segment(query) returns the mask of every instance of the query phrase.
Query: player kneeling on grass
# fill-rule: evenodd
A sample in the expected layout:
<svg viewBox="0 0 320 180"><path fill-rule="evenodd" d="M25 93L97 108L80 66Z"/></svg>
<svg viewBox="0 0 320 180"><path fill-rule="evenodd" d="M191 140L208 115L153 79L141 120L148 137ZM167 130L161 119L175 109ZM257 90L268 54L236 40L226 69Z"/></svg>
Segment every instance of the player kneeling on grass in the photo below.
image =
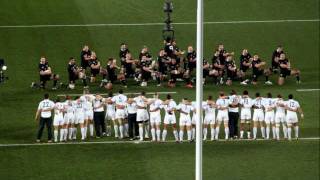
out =
<svg viewBox="0 0 320 180"><path fill-rule="evenodd" d="M168 126L172 124L173 134L175 138L176 143L177 142L179 141L178 134L176 128L176 119L175 112L177 104L176 103L172 98L170 94L169 95L168 93L167 98L163 103L165 112L164 123L162 137L162 141L166 141L167 131Z"/></svg>
<svg viewBox="0 0 320 180"><path fill-rule="evenodd" d="M51 68L48 63L48 62L45 57L41 57L40 60L39 67L38 65L39 70L40 80L40 85L37 85L37 84L33 82L31 85L31 87L39 87L45 89L46 83L48 81L52 79L53 81L53 90L57 89L57 83L59 79L59 75L53 73Z"/></svg>
<svg viewBox="0 0 320 180"><path fill-rule="evenodd" d="M269 81L269 77L271 74L271 73L270 69L264 68L264 67L266 63L260 59L258 55L254 55L253 57L252 64L252 73L253 71L252 84L255 85L256 85L258 80L258 77L264 74L265 76L265 84L270 85L272 85L272 83L273 82Z"/></svg>
<svg viewBox="0 0 320 180"><path fill-rule="evenodd" d="M293 95L291 94L288 96L289 100L285 102L285 108L287 111L286 119L288 128L288 140L291 140L291 135L292 127L294 127L295 134L295 138L298 139L299 135L299 130L298 121L297 112L299 112L302 119L304 118L304 115L299 103L299 102L293 99Z"/></svg>
<svg viewBox="0 0 320 180"><path fill-rule="evenodd" d="M241 54L240 57L240 84L243 85L247 85L247 84L249 81L249 79L245 79L246 75L246 73L251 67L252 56L251 55L248 51L247 49L243 49Z"/></svg>
<svg viewBox="0 0 320 180"><path fill-rule="evenodd" d="M147 109L147 99L145 96L145 92L141 92L141 94L133 99L136 103L137 107L137 118L136 120L139 125L139 133L140 141L143 141L144 137L144 133L145 134L145 138L149 138L149 127L148 118L149 120ZM145 127L145 133L144 130L144 125Z"/></svg>
<svg viewBox="0 0 320 180"><path fill-rule="evenodd" d="M160 142L161 138L161 132L160 128L161 122L161 115L160 111L162 107L162 100L159 99L159 97L158 93L155 93L153 99L150 99L148 103L149 104L150 120L151 129L152 141L156 141Z"/></svg>
<svg viewBox="0 0 320 180"><path fill-rule="evenodd" d="M227 96L225 96L224 92L221 92L220 91L218 100L216 102L217 107L218 111L217 116L217 124L215 132L215 140L218 140L219 138L219 132L220 126L222 122L224 123L225 135L225 139L228 140L229 136L229 128L228 121L229 123L228 109L230 102L227 98Z"/></svg>
<svg viewBox="0 0 320 180"><path fill-rule="evenodd" d="M265 133L264 120L263 103L263 99L260 95L260 93L256 93L256 97L253 101L252 105L253 105L254 112L253 113L253 139L255 140L257 137L257 129L260 124L260 126L261 132L263 140L265 137Z"/></svg>
<svg viewBox="0 0 320 180"><path fill-rule="evenodd" d="M63 115L64 109L64 104L59 100L61 99L57 98L55 103L54 112L54 118L53 122L54 130L54 142L58 142L58 137L59 131L60 129L60 142L62 142L63 141L64 133L63 127L64 123L64 119Z"/></svg>
<svg viewBox="0 0 320 180"><path fill-rule="evenodd" d="M243 93L242 97L240 101L241 108L240 121L240 139L243 139L244 137L244 133L246 130L247 134L247 138L250 139L251 139L251 110L253 101L249 96L249 94L247 90L246 89Z"/></svg>
<svg viewBox="0 0 320 180"><path fill-rule="evenodd" d="M77 79L81 79L83 82L84 87L87 87L85 72L85 71L82 67L78 67L74 58L72 56L69 60L68 67L67 67L69 78L69 86L67 86L71 89L74 89L75 87L75 82Z"/></svg>
<svg viewBox="0 0 320 180"><path fill-rule="evenodd" d="M190 103L187 98L184 98L181 103L177 106L177 109L180 113L179 125L180 127L179 138L180 136L180 142L183 142L184 131L186 128L187 134L188 141L191 141L191 119L190 115L192 108L191 104Z"/></svg>
<svg viewBox="0 0 320 180"><path fill-rule="evenodd" d="M275 99L272 98L272 94L270 93L267 94L267 98L265 98L263 102L264 102L263 107L264 105L265 112L265 116L266 134L266 139L269 139L270 135L270 123L272 127L272 131L273 139L276 139L276 131L275 122L274 118L275 118L274 110L276 105L275 103Z"/></svg>
<svg viewBox="0 0 320 180"><path fill-rule="evenodd" d="M212 96L208 96L208 97L207 101L203 104L203 107L205 114L203 125L203 140L205 141L207 138L208 127L210 124L211 136L211 140L214 140L215 132L215 127L216 121L215 114L216 106L215 102L212 98Z"/></svg>
<svg viewBox="0 0 320 180"><path fill-rule="evenodd" d="M237 69L235 62L232 55L228 55L226 58L226 66L227 78L226 85L230 86L231 85L232 85L233 80L234 80L239 77L241 76L241 74Z"/></svg>
<svg viewBox="0 0 320 180"><path fill-rule="evenodd" d="M125 108L127 101L127 96L123 94L123 90L119 90L119 94L113 97L112 96L111 102L115 104L116 108L115 118L119 126L120 138L122 139L124 138L124 134L123 121L124 121L126 112L125 113Z"/></svg>
<svg viewBox="0 0 320 180"><path fill-rule="evenodd" d="M286 57L284 53L282 53L281 55L280 53L280 58L278 60L280 69L280 73L279 77L278 82L279 85L283 85L286 77L292 75L296 76L296 81L299 85L300 81L300 71L297 69L291 69L291 65L289 60Z"/></svg>
<svg viewBox="0 0 320 180"><path fill-rule="evenodd" d="M280 122L282 125L283 130L284 138L287 139L287 126L286 122L285 105L285 101L283 100L281 95L279 94L276 99L275 101L276 107L275 119L276 129L276 139L279 140L280 140Z"/></svg>

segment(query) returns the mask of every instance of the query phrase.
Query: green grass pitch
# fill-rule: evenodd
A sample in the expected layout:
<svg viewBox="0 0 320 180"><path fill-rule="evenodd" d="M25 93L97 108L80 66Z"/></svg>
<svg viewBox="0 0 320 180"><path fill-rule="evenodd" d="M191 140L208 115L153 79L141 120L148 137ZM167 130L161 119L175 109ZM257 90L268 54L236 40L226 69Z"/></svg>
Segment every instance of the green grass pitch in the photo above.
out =
<svg viewBox="0 0 320 180"><path fill-rule="evenodd" d="M74 56L79 60L81 48L86 43L95 51L102 62L109 57L118 57L119 43L126 42L136 58L142 45L147 45L154 57L162 46L161 33L163 26L120 26L19 28L2 26L60 24L143 23L157 23L165 20L162 10L163 0L78 0L64 1L42 0L2 0L0 4L0 57L4 58L8 66L7 74L10 80L0 86L0 144L25 143L34 143L37 125L34 121L34 114L38 103L41 99L44 91L29 88L32 81L38 80L37 65L40 56L45 54L54 70L62 76L62 81L67 82L66 65L69 57ZM215 95L221 90L228 92L233 88L239 92L247 88L252 94L258 90L264 95L268 92L286 94L293 93L305 111L305 119L300 122L301 137L319 137L319 91L297 92L296 89L319 89L319 1L315 0L226 0L222 1L212 0L205 0L205 22L299 19L317 19L318 21L305 22L218 24L206 24L204 30L204 52L207 59L211 58L215 45L222 42L228 51L234 51L238 56L242 48L248 48L251 53L256 53L269 63L272 52L279 43L283 45L293 65L302 71L302 84L297 85L294 78L289 78L284 86L253 86L242 87L236 84L231 87L209 85L204 87L204 95ZM8 147L0 146L0 179L7 180L48 179L142 179L151 180L158 179L167 180L194 179L195 145L187 143L181 144L168 143L162 144L144 143L142 144L96 144ZM205 142L203 148L203 179L311 179L319 179L319 140L301 140L289 142L258 141L252 142ZM196 22L196 0L174 0L174 9L173 18L174 22ZM175 25L176 37L179 47L185 50L188 44L195 45L196 33L196 25ZM186 96L195 99L195 89L185 89L182 84L173 89L160 88L152 84L146 88L130 86L125 92L152 91L177 91L174 97L177 101ZM64 90L48 91L53 98L56 94L80 93L81 89L79 85L75 90L70 91ZM92 92L105 92L94 83L91 87ZM113 138L105 138L100 141L113 141ZM271 80L275 82L277 77L273 76ZM115 92L120 87L115 87Z"/></svg>

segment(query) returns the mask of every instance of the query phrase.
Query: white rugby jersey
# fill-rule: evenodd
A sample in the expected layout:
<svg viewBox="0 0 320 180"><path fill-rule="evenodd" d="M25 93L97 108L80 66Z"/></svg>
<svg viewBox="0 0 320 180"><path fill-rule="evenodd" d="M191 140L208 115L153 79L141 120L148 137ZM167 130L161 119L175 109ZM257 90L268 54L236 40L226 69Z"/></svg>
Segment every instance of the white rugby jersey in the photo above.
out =
<svg viewBox="0 0 320 180"><path fill-rule="evenodd" d="M211 105L210 105L206 102L204 103L203 104L203 108L205 112L205 115L211 115L215 114L215 108Z"/></svg>
<svg viewBox="0 0 320 180"><path fill-rule="evenodd" d="M281 98L277 98L275 101L276 109L276 113L280 113L285 114L285 107L284 109L285 101Z"/></svg>
<svg viewBox="0 0 320 180"><path fill-rule="evenodd" d="M104 99L99 99L101 100L95 99L93 101L94 112L103 112L104 110L104 105L102 105L104 101Z"/></svg>
<svg viewBox="0 0 320 180"><path fill-rule="evenodd" d="M253 107L254 105L256 109L257 108L262 109L263 107L263 98L257 98L255 99L254 99L252 103L253 105Z"/></svg>
<svg viewBox="0 0 320 180"><path fill-rule="evenodd" d="M93 110L93 105L92 101L86 101L84 104L84 110L88 112L94 111Z"/></svg>
<svg viewBox="0 0 320 180"><path fill-rule="evenodd" d="M289 99L289 100L285 102L285 105L290 108L294 110L294 111L287 110L287 112L295 112L299 107L300 109L300 103L299 105L298 101L291 99Z"/></svg>
<svg viewBox="0 0 320 180"><path fill-rule="evenodd" d="M243 106L242 109L250 109L251 108L253 104L253 100L249 97L242 97L240 101L240 104Z"/></svg>
<svg viewBox="0 0 320 180"><path fill-rule="evenodd" d="M268 111L269 108L272 108L272 112L274 107L275 109L275 99L271 98L264 98L263 101L263 105L266 111Z"/></svg>
<svg viewBox="0 0 320 180"><path fill-rule="evenodd" d="M231 95L233 96L229 96L229 104L237 103L238 105L240 102L240 97L236 95ZM229 112L239 112L239 108L237 107L229 107Z"/></svg>
<svg viewBox="0 0 320 180"><path fill-rule="evenodd" d="M166 115L169 115L169 113L167 112L171 111L176 108L177 105L175 101L171 99L168 104L164 106L165 112L166 110Z"/></svg>
<svg viewBox="0 0 320 180"><path fill-rule="evenodd" d="M133 99L136 103L137 105L138 106L146 108L147 104L145 102L145 98L142 96L138 96Z"/></svg>
<svg viewBox="0 0 320 180"><path fill-rule="evenodd" d="M223 98L219 98L216 103L217 106L219 107L228 108L228 107L230 103L231 102L227 99ZM226 109L222 111L226 111L229 109Z"/></svg>
<svg viewBox="0 0 320 180"><path fill-rule="evenodd" d="M119 94L117 95L111 98L113 99L111 99L113 103L114 102L116 105L120 105L125 106L127 101L127 96L126 96L122 94Z"/></svg>
<svg viewBox="0 0 320 180"><path fill-rule="evenodd" d="M53 109L55 105L55 103L54 102L48 99L44 99L46 100L41 101L38 106L38 110L44 110ZM51 115L51 111L44 111L46 112L41 112L40 116L43 118L50 118L52 114Z"/></svg>
<svg viewBox="0 0 320 180"><path fill-rule="evenodd" d="M73 102L70 100L68 100L64 102L65 110L66 113L73 113L74 111Z"/></svg>
<svg viewBox="0 0 320 180"><path fill-rule="evenodd" d="M107 113L111 114L114 113L115 113L115 104L113 103L107 103L106 105L106 109ZM110 97L109 99L111 99Z"/></svg>
<svg viewBox="0 0 320 180"><path fill-rule="evenodd" d="M79 100L74 101L73 105L74 107L75 113L84 113L84 102L83 101L79 99Z"/></svg>
<svg viewBox="0 0 320 180"><path fill-rule="evenodd" d="M187 104L180 103L177 107L177 109L182 111L185 112L180 114L186 115L191 113L192 109L193 109L191 105L187 105ZM186 113L188 114L183 114Z"/></svg>
<svg viewBox="0 0 320 180"><path fill-rule="evenodd" d="M156 112L160 112L160 109L163 108L162 105L162 100L158 99L153 99L150 101L154 101L149 105L149 111L153 111L157 109L159 110L155 111Z"/></svg>
<svg viewBox="0 0 320 180"><path fill-rule="evenodd" d="M130 103L132 104L127 103L126 106L126 107L128 114L133 114L137 113L137 104L134 102Z"/></svg>
<svg viewBox="0 0 320 180"><path fill-rule="evenodd" d="M63 116L64 107L64 103L60 102L56 102L58 103L55 103L55 107L54 112L55 112L55 116Z"/></svg>

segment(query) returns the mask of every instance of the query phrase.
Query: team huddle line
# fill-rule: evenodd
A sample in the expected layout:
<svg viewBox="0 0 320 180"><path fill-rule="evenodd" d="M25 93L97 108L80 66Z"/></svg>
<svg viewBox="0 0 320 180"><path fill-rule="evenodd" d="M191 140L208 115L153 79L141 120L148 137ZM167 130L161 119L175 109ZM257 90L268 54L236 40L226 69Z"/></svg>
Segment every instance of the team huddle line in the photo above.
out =
<svg viewBox="0 0 320 180"><path fill-rule="evenodd" d="M88 128L90 137L94 137L99 138L103 136L111 136L113 133L114 137L122 139L128 137L132 140L137 138L141 141L148 139L151 131L151 141L164 141L165 143L169 127L172 127L172 132L176 142L183 142L185 131L187 134L187 140L191 142L195 139L196 122L198 121L196 114L195 101L184 98L177 104L169 93L164 101L160 99L158 93L154 93L153 98L145 98L145 92L141 92L138 96L126 96L121 89L118 94L114 95L110 92L105 99L100 94L92 95L86 89L83 95L72 100L68 95L63 103L58 98L55 103L49 99L49 95L45 93L45 99L39 103L38 109L36 115L36 119L40 118L37 138L37 142L40 142L45 124L48 129L48 141L52 143L52 138L51 127L53 122L54 130L54 141L58 142L59 130L60 132L60 142L77 139L77 130L80 126L81 134L81 140L87 140ZM260 129L262 139L270 139L270 131L272 131L272 139L280 140L280 127L282 124L283 136L287 140L292 140L292 127L294 128L295 134L295 138L299 138L299 130L297 113L304 117L302 110L298 102L294 100L292 94L288 95L288 100L284 100L280 94L275 99L269 92L266 97L263 97L257 92L254 99L250 98L248 91L244 91L242 95L238 95L233 90L228 97L224 92L219 92L219 97L215 101L211 95L202 104L202 109L204 114L203 123L203 139L207 140L209 127L211 131L211 140L219 140L219 133L221 124L224 124L225 140L238 138L238 120L240 116L240 139L257 139L258 126ZM179 129L177 126L176 114L179 114ZM161 111L166 112L162 120ZM52 111L54 112L52 123ZM113 132L111 128L113 125Z"/></svg>

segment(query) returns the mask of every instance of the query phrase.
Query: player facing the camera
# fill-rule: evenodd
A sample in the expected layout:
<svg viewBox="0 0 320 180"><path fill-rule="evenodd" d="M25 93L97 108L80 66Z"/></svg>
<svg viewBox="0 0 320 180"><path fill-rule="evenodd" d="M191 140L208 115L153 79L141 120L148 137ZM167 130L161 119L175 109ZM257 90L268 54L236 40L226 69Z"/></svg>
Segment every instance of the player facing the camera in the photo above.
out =
<svg viewBox="0 0 320 180"><path fill-rule="evenodd" d="M291 76L292 75L296 76L296 81L298 85L300 82L300 70L296 69L292 69L290 61L287 59L285 54L283 52L278 59L280 71L278 82L279 85L283 85L285 80L287 76Z"/></svg>

